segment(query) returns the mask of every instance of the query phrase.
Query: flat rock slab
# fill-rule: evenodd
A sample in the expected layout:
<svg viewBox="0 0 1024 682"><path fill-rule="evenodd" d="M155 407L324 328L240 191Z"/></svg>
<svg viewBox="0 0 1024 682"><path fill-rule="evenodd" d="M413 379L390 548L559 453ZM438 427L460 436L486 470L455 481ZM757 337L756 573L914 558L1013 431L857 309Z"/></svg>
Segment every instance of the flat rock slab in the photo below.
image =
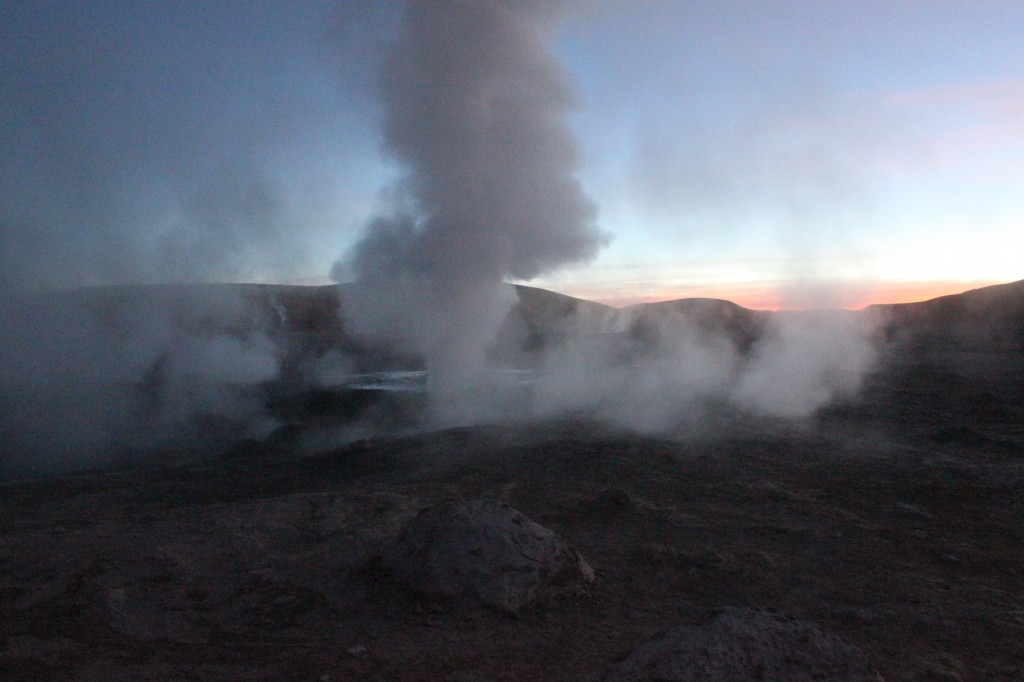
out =
<svg viewBox="0 0 1024 682"><path fill-rule="evenodd" d="M793 619L774 612L741 608L727 608L700 626L688 625L675 627L636 649L608 678L608 682L636 682L656 680L666 682L748 682L755 679L764 682L880 682L881 678L868 663L861 651L813 624Z"/></svg>
<svg viewBox="0 0 1024 682"><path fill-rule="evenodd" d="M491 501L445 503L423 510L406 528L384 559L385 566L397 582L417 593L455 598L475 598L502 611L515 613L547 591L578 587L593 581L594 572L580 554L552 531L531 520L509 505Z"/></svg>

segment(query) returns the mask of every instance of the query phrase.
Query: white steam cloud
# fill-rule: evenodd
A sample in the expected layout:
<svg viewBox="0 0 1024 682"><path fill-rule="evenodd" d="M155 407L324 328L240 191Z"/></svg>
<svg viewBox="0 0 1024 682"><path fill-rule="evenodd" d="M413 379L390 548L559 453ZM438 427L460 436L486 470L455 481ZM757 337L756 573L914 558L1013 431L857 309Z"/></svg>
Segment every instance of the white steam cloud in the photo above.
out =
<svg viewBox="0 0 1024 682"><path fill-rule="evenodd" d="M182 461L216 453L244 438L265 438L275 425L267 413L259 386L278 377L281 352L267 334L272 325L265 311L230 287L198 285L91 289L29 299L5 306L0 341L4 361L0 366L0 472L35 472L125 463Z"/></svg>
<svg viewBox="0 0 1024 682"><path fill-rule="evenodd" d="M610 423L642 432L684 434L714 431L697 423L708 416L735 413L790 419L806 418L835 400L854 395L877 360L876 321L864 312L820 311L769 313L746 310L721 301L696 300L680 302L692 304L688 310L637 307L621 311L603 333L579 333L545 354L541 362L542 377L532 388L529 412L536 416L590 414Z"/></svg>
<svg viewBox="0 0 1024 682"><path fill-rule="evenodd" d="M395 193L398 199L392 213L372 220L365 236L335 269L337 279L347 270L358 280L345 310L352 330L365 338L398 344L421 354L428 365L432 390L449 396L463 393L479 383L486 350L514 300L503 281L508 278L527 280L563 265L592 259L605 240L595 226L596 210L573 175L579 163L578 146L564 119L577 102L571 79L548 49L563 4L530 0L406 0L401 31L383 64L379 85L385 112L386 149L407 171Z"/></svg>
<svg viewBox="0 0 1024 682"><path fill-rule="evenodd" d="M391 206L370 222L362 240L334 267L334 278L357 280L344 290L343 313L349 329L362 339L422 357L429 371L428 383L447 422L500 418L509 414L542 416L583 410L644 431L669 428L714 403L761 415L802 418L839 396L853 392L873 362L872 326L865 317L820 313L773 317L752 315L739 337L721 324L736 312L726 307L694 315L661 307L634 324L631 311L614 314L616 331L592 320L580 320L538 359L542 376L523 396L484 390L486 355L515 301L506 279L528 280L564 265L592 259L606 239L595 226L596 210L573 175L579 164L578 146L564 119L577 100L570 79L548 48L565 4L524 0L406 0L397 34L379 69L386 150L407 172L390 192Z"/></svg>

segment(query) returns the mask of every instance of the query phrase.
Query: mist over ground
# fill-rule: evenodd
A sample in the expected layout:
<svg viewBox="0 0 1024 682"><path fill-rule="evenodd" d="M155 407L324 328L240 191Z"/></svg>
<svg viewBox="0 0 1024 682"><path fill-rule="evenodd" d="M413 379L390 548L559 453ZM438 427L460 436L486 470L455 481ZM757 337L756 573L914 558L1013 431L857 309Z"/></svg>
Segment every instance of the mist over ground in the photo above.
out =
<svg viewBox="0 0 1024 682"><path fill-rule="evenodd" d="M0 376L0 435L4 444L4 468L35 470L57 470L118 464L165 463L223 453L224 448L242 437L265 437L273 427L261 399L252 389L279 376L282 349L266 335L276 321L233 288L215 285L90 288L23 301L4 311L5 323L0 335L5 357Z"/></svg>
<svg viewBox="0 0 1024 682"><path fill-rule="evenodd" d="M534 288L508 285L505 294L515 302L486 348L486 366L475 388L441 394L429 383L426 359L409 348L365 339L348 321L348 306L366 301L366 294L351 295L356 285L313 287L253 285L193 285L98 288L42 297L6 310L2 332L5 361L0 368L0 461L5 474L48 472L119 465L167 464L268 450L292 457L359 439L478 424L519 424L550 419L595 420L631 431L685 440L721 436L748 417L812 428L819 413L872 400L861 388L924 363L940 363L945 373L971 370L941 364L967 358L981 369L1013 361L1024 348L1024 307L1020 282L914 304L877 306L861 311L756 312L722 300L690 299L618 309Z"/></svg>
<svg viewBox="0 0 1024 682"><path fill-rule="evenodd" d="M215 457L264 443L293 447L297 454L365 437L467 425L565 417L595 419L641 432L678 436L714 435L706 417L734 413L802 420L836 399L853 396L875 360L878 315L845 311L784 314L748 310L723 301L689 300L618 310L541 290L503 285L502 295L514 303L498 322L496 337L482 340L488 359L471 387L440 392L430 378L430 361L414 348L363 337L347 313L369 299L356 285L336 287L278 287L255 285L181 285L98 288L42 297L8 312L3 337L6 360L0 373L0 411L5 471L44 472L114 465L165 464ZM404 374L414 378L398 390L378 390L375 383ZM424 312L421 324L434 323Z"/></svg>
<svg viewBox="0 0 1024 682"><path fill-rule="evenodd" d="M328 192L323 176L299 190L271 172L289 165L283 150L308 147L304 124L281 102L244 115L230 106L192 141L194 124L217 109L224 78L243 88L248 68L238 54L210 39L191 57L170 37L145 51L125 26L108 26L101 6L76 17L30 4L11 13L22 32L10 55L13 83L29 94L8 104L15 125L3 134L15 151L1 161L16 183L0 197L0 274L1 312L0 425L5 470L43 471L216 456L259 443L290 443L299 450L336 445L365 435L514 420L583 416L646 433L697 434L720 415L741 414L802 421L835 401L855 398L865 376L876 367L886 317L878 311L775 313L747 310L723 301L690 300L616 310L509 285L591 262L610 241L600 225L599 205L577 179L584 159L569 119L583 104L577 84L553 47L564 20L587 3L410 0L396 4L363 2L317 15L331 30L315 31L309 16L279 21L265 38L279 48L261 61L260 79L283 78L270 62L306 59L306 48L344 73L349 102L378 112L380 145L398 174L385 182L359 238L337 260L331 275L346 284L302 294L279 287L196 285L101 287L47 294L39 292L95 282L255 278L278 258L300 267L313 225L329 224L316 197ZM166 67L167 83L185 82L188 69L213 54L227 70L199 77L190 91L145 86L152 60ZM360 388L360 373L420 372L401 397ZM26 39L51 21L69 27L62 41L33 44ZM362 71L344 71L368 35L380 37ZM272 118L281 117L297 146L267 142ZM96 40L106 33L139 61L122 64ZM210 16L202 36L241 19L223 7ZM124 104L144 95L148 106L132 115ZM67 100L56 101L52 88L74 85ZM300 49L305 31L318 38ZM377 134L352 127L368 140Z"/></svg>

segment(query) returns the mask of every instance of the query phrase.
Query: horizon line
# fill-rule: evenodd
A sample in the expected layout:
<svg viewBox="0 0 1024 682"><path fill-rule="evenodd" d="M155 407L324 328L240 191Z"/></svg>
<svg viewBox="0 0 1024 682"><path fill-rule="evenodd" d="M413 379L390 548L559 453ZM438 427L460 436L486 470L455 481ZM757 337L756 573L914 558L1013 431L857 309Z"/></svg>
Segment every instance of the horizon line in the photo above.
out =
<svg viewBox="0 0 1024 682"><path fill-rule="evenodd" d="M945 296L961 294L976 289L1024 280L1004 280L981 279L959 280L937 280L888 281L882 280L856 282L846 281L773 281L667 287L663 289L627 293L628 287L611 290L610 286L591 285L561 286L555 284L508 281L509 284L527 286L619 309L631 306L694 298L702 298L724 300L752 310L778 311L820 309L861 310L873 305L894 305L928 301ZM210 281L206 280L129 282L89 284L62 290L69 291L105 287L128 286L160 286L216 284L231 284L261 286L297 286L320 287L346 283L333 282L328 278L310 277L306 278L284 278L278 281L230 280ZM49 293L58 293L62 289L52 289Z"/></svg>

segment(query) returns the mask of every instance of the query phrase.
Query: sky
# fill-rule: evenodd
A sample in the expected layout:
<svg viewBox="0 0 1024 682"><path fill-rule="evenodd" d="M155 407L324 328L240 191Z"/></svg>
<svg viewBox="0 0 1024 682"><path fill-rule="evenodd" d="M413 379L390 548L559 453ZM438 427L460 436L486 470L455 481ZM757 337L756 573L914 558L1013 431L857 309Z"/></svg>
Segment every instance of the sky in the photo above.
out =
<svg viewBox="0 0 1024 682"><path fill-rule="evenodd" d="M608 241L595 258L529 281L534 285L615 305L694 296L725 298L755 308L858 307L871 303L921 300L986 284L1024 279L1024 51L1019 45L1024 6L1020 0L770 1L590 0L576 2L551 38L551 49L573 79L577 103L568 120L581 148L577 177L598 211L597 223ZM0 0L0 294L118 283L197 281L327 283L333 267L390 201L402 165L385 154L377 71L396 29L395 3L347 0L208 2Z"/></svg>

